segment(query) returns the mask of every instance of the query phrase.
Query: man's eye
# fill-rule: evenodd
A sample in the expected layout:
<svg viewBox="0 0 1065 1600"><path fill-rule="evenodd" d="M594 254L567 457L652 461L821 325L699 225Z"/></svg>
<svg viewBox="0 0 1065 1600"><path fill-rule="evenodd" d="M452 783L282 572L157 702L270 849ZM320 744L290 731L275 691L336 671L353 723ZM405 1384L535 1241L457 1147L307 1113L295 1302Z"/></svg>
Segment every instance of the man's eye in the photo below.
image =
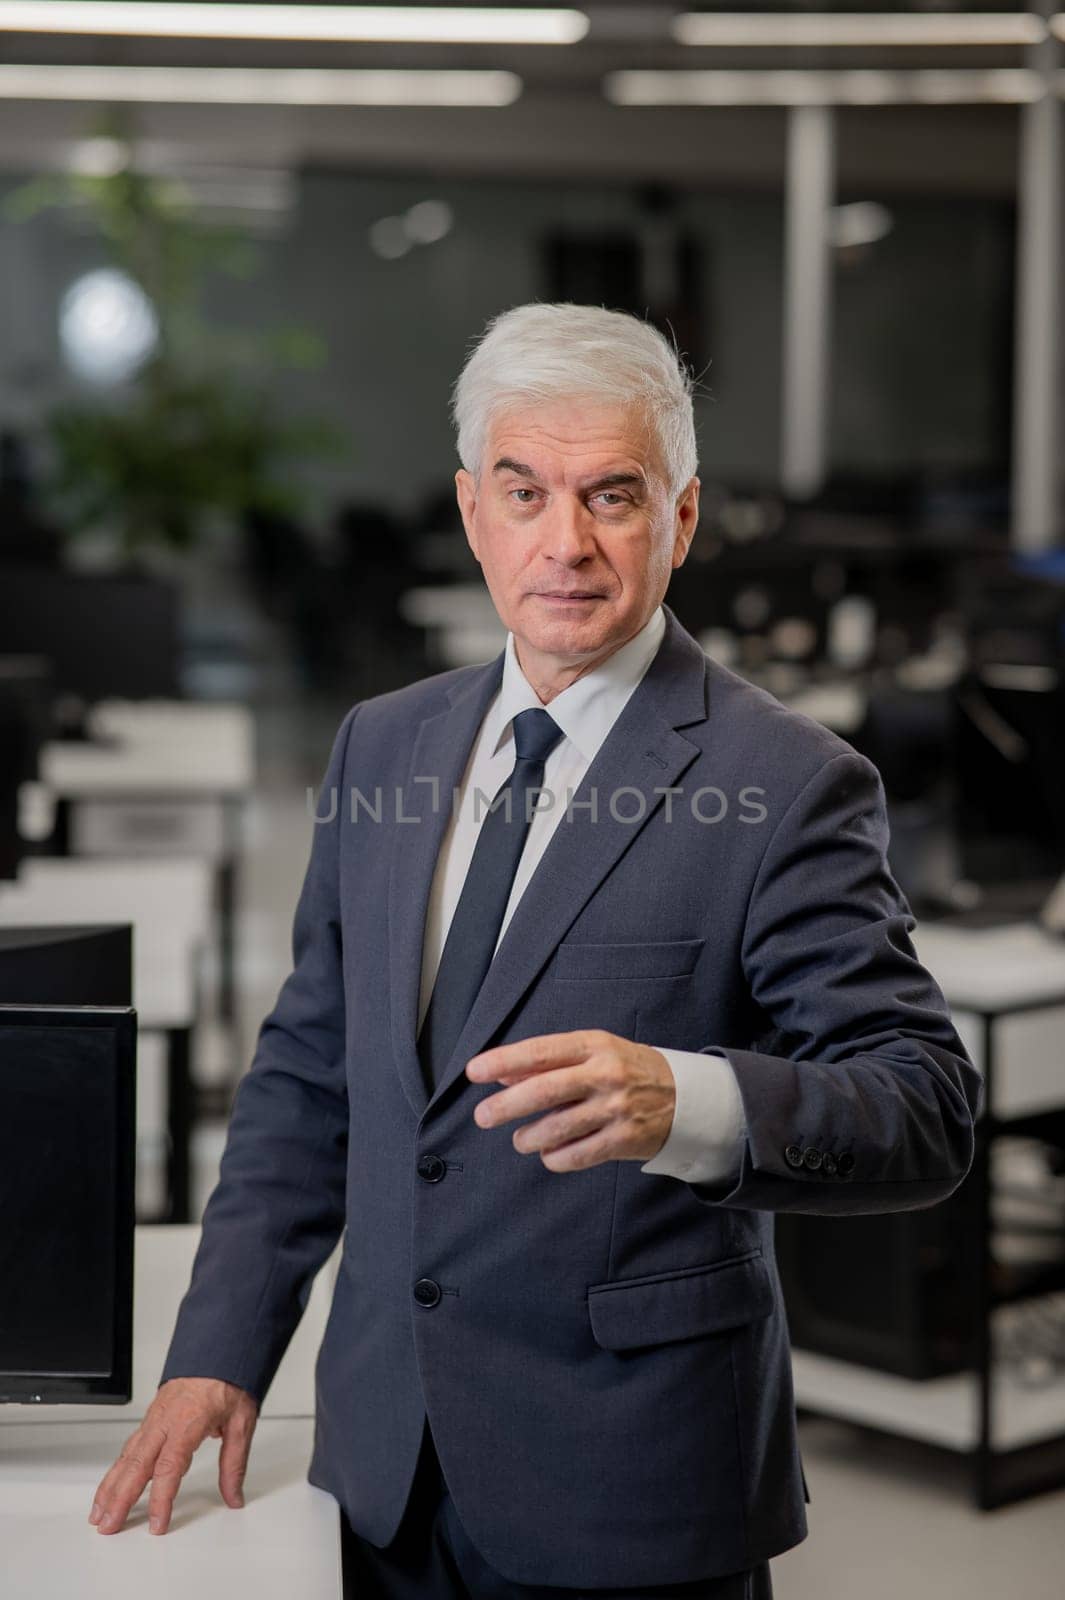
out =
<svg viewBox="0 0 1065 1600"><path fill-rule="evenodd" d="M534 497L536 492L529 488L518 488L511 491L511 495L520 496L526 495ZM519 500L519 504L529 504L529 500Z"/></svg>
<svg viewBox="0 0 1065 1600"><path fill-rule="evenodd" d="M625 503L625 497L612 491L601 491L597 498L602 501L610 503L610 508Z"/></svg>

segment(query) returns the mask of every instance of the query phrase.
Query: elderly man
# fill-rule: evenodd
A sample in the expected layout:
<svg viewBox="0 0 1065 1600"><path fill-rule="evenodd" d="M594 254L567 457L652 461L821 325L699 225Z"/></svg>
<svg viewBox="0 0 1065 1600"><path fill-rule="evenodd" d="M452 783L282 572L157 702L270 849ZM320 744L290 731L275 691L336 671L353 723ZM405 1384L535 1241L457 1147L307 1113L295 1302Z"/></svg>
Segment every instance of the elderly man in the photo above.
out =
<svg viewBox="0 0 1065 1600"><path fill-rule="evenodd" d="M913 954L911 913L887 866L884 797L876 769L839 738L707 658L663 601L696 527L699 491L690 381L669 344L644 322L595 307L530 303L493 320L457 380L458 498L469 542L509 637L499 656L354 705L334 742L294 929L294 960L236 1096L223 1163L155 1402L98 1490L90 1520L114 1533L150 1479L150 1527L165 1533L182 1471L205 1436L221 1436L220 1492L237 1507L256 1415L320 1267L345 1229L340 1271L317 1369L317 1431L309 1478L339 1500L350 1595L527 1597L566 1594L747 1600L771 1595L768 1560L807 1535L785 1317L772 1249L772 1212L861 1213L930 1206L953 1192L971 1165L978 1083L937 986Z"/></svg>

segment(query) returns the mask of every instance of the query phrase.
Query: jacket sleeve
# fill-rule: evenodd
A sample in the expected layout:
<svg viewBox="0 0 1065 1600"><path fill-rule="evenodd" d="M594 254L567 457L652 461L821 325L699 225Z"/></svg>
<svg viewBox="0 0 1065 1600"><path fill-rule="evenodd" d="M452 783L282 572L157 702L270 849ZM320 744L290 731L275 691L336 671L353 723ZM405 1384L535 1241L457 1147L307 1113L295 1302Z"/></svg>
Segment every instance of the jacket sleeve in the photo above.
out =
<svg viewBox="0 0 1065 1600"><path fill-rule="evenodd" d="M688 1185L703 1203L740 1208L830 1214L854 1214L928 1207L949 1196L971 1167L982 1082L951 1022L948 1006L933 978L918 962L910 936L916 921L887 864L888 826L883 788L876 767L854 751L829 759L799 792L774 830L752 886L742 943L742 960L753 997L775 1025L770 1053L712 1044L730 1060L741 1092L746 1130L737 1180Z"/></svg>
<svg viewBox="0 0 1065 1600"><path fill-rule="evenodd" d="M203 1213L201 1237L189 1286L182 1301L159 1383L178 1376L210 1376L236 1383L262 1401L305 1308L314 1276L332 1251L344 1225L348 1106L345 1069L345 1018L338 879L338 826L343 813L343 762L357 706L346 715L334 743L316 812L309 862L294 917L292 941L293 966L261 1028L251 1066L237 1085L218 1182Z"/></svg>

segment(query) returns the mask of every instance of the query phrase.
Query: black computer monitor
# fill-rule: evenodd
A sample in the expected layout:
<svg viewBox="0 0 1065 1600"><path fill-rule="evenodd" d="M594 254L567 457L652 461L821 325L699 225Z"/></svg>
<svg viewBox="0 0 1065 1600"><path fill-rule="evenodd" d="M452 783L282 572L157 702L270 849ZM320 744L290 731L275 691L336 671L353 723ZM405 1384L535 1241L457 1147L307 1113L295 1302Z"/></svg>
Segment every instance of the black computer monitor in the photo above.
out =
<svg viewBox="0 0 1065 1600"><path fill-rule="evenodd" d="M5 653L28 652L46 656L52 665L57 692L88 702L111 696L132 699L176 697L180 692L178 596L174 584L149 576L68 572L15 566L5 568L0 583L0 647Z"/></svg>
<svg viewBox="0 0 1065 1600"><path fill-rule="evenodd" d="M50 733L51 674L48 662L41 656L0 654L0 879L14 877L26 847L19 828L19 794L22 784L38 778L38 759L40 746Z"/></svg>
<svg viewBox="0 0 1065 1600"><path fill-rule="evenodd" d="M0 928L0 1004L129 1007L132 1003L132 928L130 924L80 925L38 925Z"/></svg>
<svg viewBox="0 0 1065 1600"><path fill-rule="evenodd" d="M956 816L961 870L966 879L990 885L1023 880L1050 885L1065 869L1065 682L1058 667L1036 662L1028 664L987 664L962 679L953 696L953 752L956 775Z"/></svg>
<svg viewBox="0 0 1065 1600"><path fill-rule="evenodd" d="M128 1008L0 1006L0 1319L0 1402L122 1404L132 1397L132 1370L136 1013Z"/></svg>

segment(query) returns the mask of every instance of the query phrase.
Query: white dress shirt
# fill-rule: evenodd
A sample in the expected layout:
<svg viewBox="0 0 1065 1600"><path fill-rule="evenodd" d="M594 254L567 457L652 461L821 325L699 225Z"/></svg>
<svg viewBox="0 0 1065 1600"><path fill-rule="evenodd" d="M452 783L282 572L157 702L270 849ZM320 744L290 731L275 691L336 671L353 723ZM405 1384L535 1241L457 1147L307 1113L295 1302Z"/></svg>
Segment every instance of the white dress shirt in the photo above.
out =
<svg viewBox="0 0 1065 1600"><path fill-rule="evenodd" d="M640 631L599 665L585 673L551 700L547 709L564 734L546 758L543 787L555 797L553 806L542 802L533 813L500 929L501 937L572 795L659 648L666 625L661 605ZM513 634L508 633L500 688L485 712L447 825L434 872L423 940L418 1027L425 1015L447 933L489 803L515 766L512 718L526 708L545 708L518 663ZM672 1124L663 1146L640 1170L693 1182L719 1182L737 1177L746 1129L741 1097L731 1066L724 1055L656 1047L667 1060L675 1081L676 1099Z"/></svg>

